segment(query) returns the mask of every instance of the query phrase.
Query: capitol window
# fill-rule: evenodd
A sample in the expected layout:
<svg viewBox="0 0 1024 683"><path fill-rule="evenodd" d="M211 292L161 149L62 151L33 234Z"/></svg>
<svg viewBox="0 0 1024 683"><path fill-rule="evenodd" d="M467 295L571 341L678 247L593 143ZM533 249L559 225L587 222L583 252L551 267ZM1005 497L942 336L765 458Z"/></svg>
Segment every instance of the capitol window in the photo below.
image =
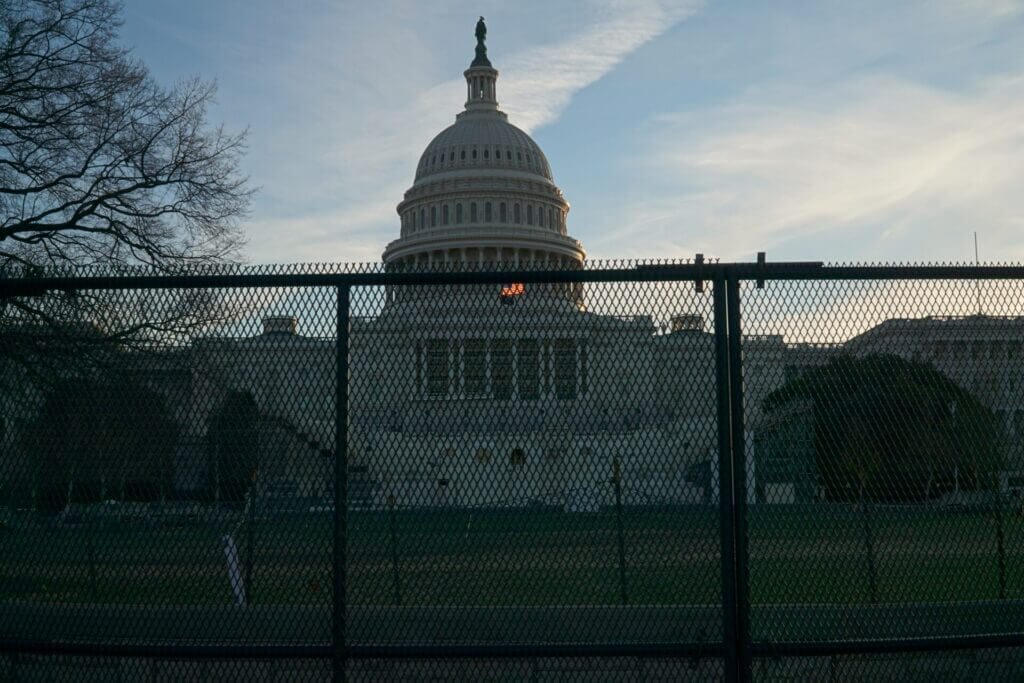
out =
<svg viewBox="0 0 1024 683"><path fill-rule="evenodd" d="M475 223L478 219L477 204L474 202L470 204L470 221Z"/></svg>
<svg viewBox="0 0 1024 683"><path fill-rule="evenodd" d="M514 222L517 224L521 224L522 220L521 213L521 207L517 202L514 206Z"/></svg>
<svg viewBox="0 0 1024 683"><path fill-rule="evenodd" d="M463 207L461 203L456 204L455 216L455 220L457 224L461 224L463 220Z"/></svg>
<svg viewBox="0 0 1024 683"><path fill-rule="evenodd" d="M437 206L430 206L430 226L435 227L437 223Z"/></svg>
<svg viewBox="0 0 1024 683"><path fill-rule="evenodd" d="M553 367L554 391L556 398L565 400L576 398L577 382L577 364L575 339L556 339L553 343Z"/></svg>
<svg viewBox="0 0 1024 683"><path fill-rule="evenodd" d="M501 202L499 206L499 221L503 223L507 222L507 205L505 202Z"/></svg>
<svg viewBox="0 0 1024 683"><path fill-rule="evenodd" d="M510 339L495 339L492 344L491 363L492 394L495 399L502 400L512 399L513 379L513 366L512 343Z"/></svg>
<svg viewBox="0 0 1024 683"><path fill-rule="evenodd" d="M477 159L477 150L474 148L472 151L472 159Z"/></svg>
<svg viewBox="0 0 1024 683"><path fill-rule="evenodd" d="M491 202L486 202L484 209L484 218L485 222L491 222L493 217L492 214L492 206Z"/></svg>
<svg viewBox="0 0 1024 683"><path fill-rule="evenodd" d="M489 159L489 149L484 149L483 154L484 160Z"/></svg>
<svg viewBox="0 0 1024 683"><path fill-rule="evenodd" d="M533 217L533 206L528 204L527 209L527 225L533 225L534 222Z"/></svg>
<svg viewBox="0 0 1024 683"><path fill-rule="evenodd" d="M545 226L544 215L545 213L543 207L538 207L537 215L538 219L538 224L541 228Z"/></svg>
<svg viewBox="0 0 1024 683"><path fill-rule="evenodd" d="M564 400L576 398L587 393L588 369L587 346L585 341L571 338L551 339L496 339L473 338L461 340L431 340L415 347L415 385L419 396L440 398L453 395L469 398L490 397L497 400L511 400L534 401L546 396Z"/></svg>
<svg viewBox="0 0 1024 683"><path fill-rule="evenodd" d="M442 225L449 225L449 205L445 204L442 207Z"/></svg>
<svg viewBox="0 0 1024 683"><path fill-rule="evenodd" d="M466 339L462 345L463 392L468 396L476 396L485 395L487 391L487 375L486 370L487 352L486 339Z"/></svg>
<svg viewBox="0 0 1024 683"><path fill-rule="evenodd" d="M449 346L448 340L444 339L428 340L426 358L426 392L428 396L448 396L450 383L450 369Z"/></svg>
<svg viewBox="0 0 1024 683"><path fill-rule="evenodd" d="M540 396L540 345L536 339L520 339L517 344L518 388L519 398L525 400L537 400Z"/></svg>
<svg viewBox="0 0 1024 683"><path fill-rule="evenodd" d="M419 227L422 228L426 226L425 213L425 209L421 208L419 216Z"/></svg>

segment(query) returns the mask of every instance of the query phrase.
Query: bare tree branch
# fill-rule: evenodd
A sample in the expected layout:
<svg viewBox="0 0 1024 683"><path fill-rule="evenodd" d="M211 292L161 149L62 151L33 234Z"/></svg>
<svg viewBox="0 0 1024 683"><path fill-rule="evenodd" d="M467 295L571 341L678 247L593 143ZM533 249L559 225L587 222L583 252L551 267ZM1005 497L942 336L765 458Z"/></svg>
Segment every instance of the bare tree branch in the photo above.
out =
<svg viewBox="0 0 1024 683"><path fill-rule="evenodd" d="M145 67L116 43L120 7L111 0L13 0L0 6L0 265L29 263L44 268L84 265L145 265L165 271L183 263L230 260L243 242L238 220L246 214L252 193L238 165L245 148L245 132L233 134L207 124L206 111L215 94L215 85L194 78L167 90L154 82Z"/></svg>

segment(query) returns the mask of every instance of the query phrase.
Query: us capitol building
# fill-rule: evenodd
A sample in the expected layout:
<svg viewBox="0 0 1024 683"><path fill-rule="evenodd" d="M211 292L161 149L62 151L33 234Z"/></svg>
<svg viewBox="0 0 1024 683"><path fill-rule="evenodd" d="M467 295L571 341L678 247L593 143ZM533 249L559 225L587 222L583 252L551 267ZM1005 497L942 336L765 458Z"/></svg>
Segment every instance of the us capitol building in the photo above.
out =
<svg viewBox="0 0 1024 683"><path fill-rule="evenodd" d="M529 284L510 282L504 285L363 287L353 289L349 341L349 448L346 457L352 503L367 506L493 506L556 505L568 510L592 510L611 502L617 479L625 505L710 503L716 489L716 385L709 293L696 293L692 283ZM466 72L465 109L429 143L419 160L413 183L399 204L400 234L383 249L383 267L389 271L583 268L587 256L582 244L567 233L568 206L542 150L498 108L498 73L487 58L483 20L478 23L476 55ZM211 429L227 399L242 396L258 415L257 483L266 498L317 499L329 496L334 469L336 345L334 338L298 333L333 321L334 302L301 297L277 300L257 335L201 337L138 368L144 381L162 394L181 427L174 467L174 487L180 496L205 496L211 491ZM979 315L961 317L889 319L829 348L788 342L780 335L743 338L750 501L796 502L816 499L816 476L792 454L807 447L811 427L774 424L759 412L762 398L792 376L841 354L890 353L928 362L975 395L999 416L1013 445L1003 487L1024 489L1024 347L1024 318ZM12 417L32 400L0 396L6 428L0 431L4 453L17 454L20 427L33 417ZM18 455L0 463L0 486L31 479ZM759 436L790 432L771 449Z"/></svg>
<svg viewBox="0 0 1024 683"><path fill-rule="evenodd" d="M354 293L350 337L350 448L347 455L352 495L365 504L503 506L542 504L587 511L611 502L613 477L619 473L626 504L709 503L717 486L715 365L709 294L694 295L692 283L537 285L510 283L504 286L396 286ZM467 70L465 109L427 145L417 164L414 181L397 207L401 233L383 249L384 268L392 271L584 267L585 247L567 233L568 206L542 150L498 108L498 72L487 58L483 20L477 24L476 56ZM775 429L760 413L761 399L799 371L824 363L839 353L891 353L930 362L995 410L1015 444L1009 468L1016 470L1024 427L1024 399L1012 386L1024 380L1019 354L1024 318L978 316L890 320L831 347L786 343L781 335L744 338L744 368L747 402L749 499L782 502L815 499L814 473L793 465L790 451L803 447L788 441L770 454L757 439ZM250 393L265 419L260 458L261 479L305 497L326 495L331 480L334 436L334 342L300 335L296 318L285 315L264 318L262 334L246 338L198 340L192 349L191 416L209 415L228 389ZM203 448L194 448L195 465L183 469L180 486L201 488ZM997 387L979 365L979 358L1013 368ZM190 420L193 443L200 443L209 426L202 417Z"/></svg>
<svg viewBox="0 0 1024 683"><path fill-rule="evenodd" d="M360 292L354 292L350 339L350 445L348 465L354 493L373 505L392 497L400 505L520 505L544 503L589 510L607 500L616 459L631 502L676 502L701 493L684 481L688 465L710 456L715 437L712 341L699 316L681 315L673 320L673 333L657 334L651 316L596 314L587 310L585 292L580 284L529 285L510 283L504 286L397 286L363 293L362 305L374 314L359 318ZM382 253L386 271L445 269L582 268L586 255L583 245L567 233L569 205L556 183L544 152L498 108L498 73L487 56L481 19L475 57L466 72L466 108L425 147L412 184L399 204L400 234ZM285 315L264 318L262 335L237 339L202 339L194 344L193 416L218 404L226 389L245 390L278 428L265 437L260 475L304 496L322 495L329 485L334 434L334 343L297 334L298 319ZM606 286L605 296L632 306L645 293ZM196 439L207 429L201 421L193 426Z"/></svg>

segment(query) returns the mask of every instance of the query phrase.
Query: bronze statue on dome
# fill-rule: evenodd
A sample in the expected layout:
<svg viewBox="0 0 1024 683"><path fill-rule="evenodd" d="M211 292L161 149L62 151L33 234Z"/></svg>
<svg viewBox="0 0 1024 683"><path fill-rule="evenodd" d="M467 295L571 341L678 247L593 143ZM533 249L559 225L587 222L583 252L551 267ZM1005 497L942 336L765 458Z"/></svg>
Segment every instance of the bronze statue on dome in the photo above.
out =
<svg viewBox="0 0 1024 683"><path fill-rule="evenodd" d="M471 67L483 66L488 67L492 67L487 56L485 43L487 30L483 15L481 16L476 24L475 33L477 44L475 50L475 58L471 64Z"/></svg>

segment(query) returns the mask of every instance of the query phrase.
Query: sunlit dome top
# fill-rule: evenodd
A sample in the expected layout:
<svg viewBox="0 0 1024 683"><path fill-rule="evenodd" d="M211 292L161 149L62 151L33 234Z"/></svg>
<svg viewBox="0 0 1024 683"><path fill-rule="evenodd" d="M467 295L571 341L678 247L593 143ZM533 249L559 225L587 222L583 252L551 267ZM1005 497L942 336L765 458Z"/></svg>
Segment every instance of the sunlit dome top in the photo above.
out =
<svg viewBox="0 0 1024 683"><path fill-rule="evenodd" d="M465 74L467 99L454 123L439 133L428 145L420 158L413 183L396 208L401 220L401 235L386 246L382 257L389 268L412 269L438 266L480 269L487 264L542 264L546 267L580 267L586 256L582 244L567 233L568 202L555 184L546 156L528 134L510 123L506 114L499 110L496 94L497 71L488 59L485 41L487 29L482 16L476 26L476 55ZM569 288L567 299L578 303L579 289Z"/></svg>
<svg viewBox="0 0 1024 683"><path fill-rule="evenodd" d="M484 39L486 28L482 19L477 26L477 42L476 56L471 65L464 73L467 83L467 98L464 111L456 115L456 122L437 135L430 143L420 158L415 177L417 182L425 178L447 173L470 170L477 174L481 171L519 172L552 180L551 169L541 149L524 131L509 123L507 115L499 110L496 95L496 84L498 73L487 57Z"/></svg>
<svg viewBox="0 0 1024 683"><path fill-rule="evenodd" d="M549 163L540 148L525 132L508 122L505 114L495 109L491 111L466 111L459 115L456 122L437 135L429 144L420 158L415 177L417 181L438 174L466 170L477 172L482 170L515 171L541 176L549 180L553 180Z"/></svg>

